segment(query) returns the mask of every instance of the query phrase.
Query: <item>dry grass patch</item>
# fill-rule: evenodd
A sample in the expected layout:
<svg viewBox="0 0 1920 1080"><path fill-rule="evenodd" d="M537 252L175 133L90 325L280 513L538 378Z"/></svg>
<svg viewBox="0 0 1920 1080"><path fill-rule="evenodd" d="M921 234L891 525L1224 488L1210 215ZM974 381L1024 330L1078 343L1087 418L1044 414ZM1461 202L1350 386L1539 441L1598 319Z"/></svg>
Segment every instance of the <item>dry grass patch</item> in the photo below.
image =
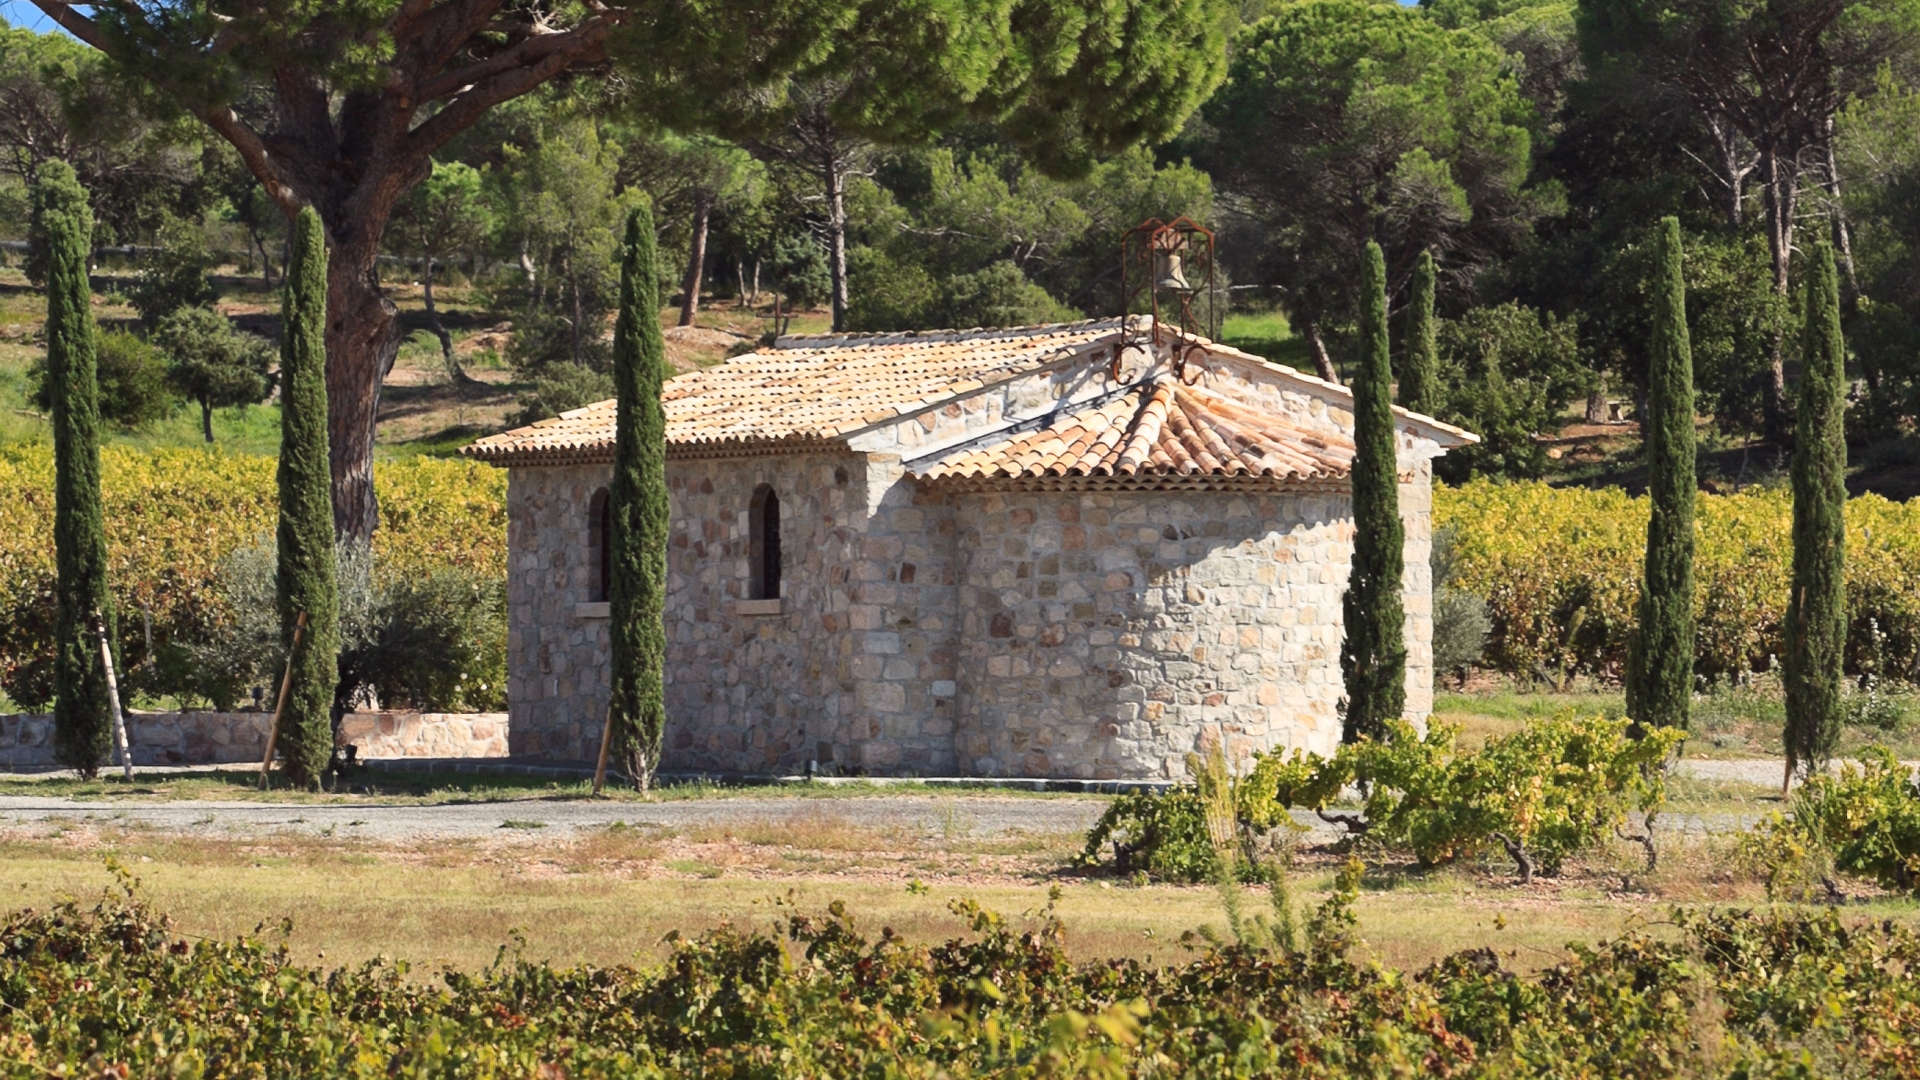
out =
<svg viewBox="0 0 1920 1080"><path fill-rule="evenodd" d="M995 844L1034 843L1028 838L943 837L926 828L861 829L827 810L789 822L678 830L626 825L561 834L543 830L506 830L485 840L385 845L339 837L190 837L91 822L0 839L7 906L44 905L67 895L89 898L112 884L106 855L131 868L152 900L192 934L220 938L290 922L289 943L298 955L348 963L380 954L409 958L424 975L445 964L473 968L519 934L530 957L565 963L657 962L667 932L694 933L726 922L764 926L780 916L769 902L778 896L812 912L840 899L873 931L885 925L914 940L942 940L965 930L948 901L969 897L1012 917L1039 912L1056 886L1074 956L1172 959L1183 953L1182 935L1203 925L1227 934L1222 897L1210 886L1134 885L1071 870L1072 837L1050 839L1034 852L985 850ZM1658 872L1644 873L1638 850L1624 845L1522 888L1495 859L1436 871L1383 863L1367 875L1357 909L1368 955L1407 971L1464 948L1493 947L1510 966L1527 971L1559 961L1568 942L1592 943L1631 927L1659 929L1673 903L1760 905L1767 901L1760 885L1731 871L1722 837L1669 837ZM1303 851L1289 881L1301 910L1325 899L1343 855L1326 849ZM1878 895L1859 913L1906 920L1920 915L1911 901ZM1249 913L1268 909L1266 889L1242 894Z"/></svg>

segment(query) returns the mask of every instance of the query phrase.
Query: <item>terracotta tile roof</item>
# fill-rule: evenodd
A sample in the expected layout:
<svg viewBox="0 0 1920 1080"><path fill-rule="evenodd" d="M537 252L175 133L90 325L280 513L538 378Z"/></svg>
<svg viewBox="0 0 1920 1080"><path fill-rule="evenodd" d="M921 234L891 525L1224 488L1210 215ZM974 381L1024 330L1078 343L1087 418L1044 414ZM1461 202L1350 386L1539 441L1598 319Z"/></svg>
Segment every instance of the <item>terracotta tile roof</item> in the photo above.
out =
<svg viewBox="0 0 1920 1080"><path fill-rule="evenodd" d="M1301 427L1281 415L1251 408L1206 390L1165 377L997 444L950 455L918 473L934 480L1010 480L1079 477L1230 477L1331 480L1347 477L1356 451L1350 438Z"/></svg>
<svg viewBox="0 0 1920 1080"><path fill-rule="evenodd" d="M1024 328L857 335L795 335L781 338L776 346L670 379L663 392L669 444L773 443L787 446L828 441L971 390L1005 375L1058 359L1112 334L1119 320L1107 319ZM610 456L615 406L609 400L481 440L462 450L466 455L503 464L593 460Z"/></svg>
<svg viewBox="0 0 1920 1080"><path fill-rule="evenodd" d="M671 379L663 390L669 447L705 453L776 453L837 443L864 428L920 411L1004 378L1097 349L1121 327L1118 318L1020 328L782 337L775 346ZM1136 401L1142 424L1154 423L1161 434L1133 448L1155 445L1162 457L1090 459L1062 468L1094 470L1084 475L1217 475L1342 477L1352 447L1322 447L1311 441L1321 436L1291 429L1285 420L1184 385L1169 392L1176 409ZM605 400L542 422L478 440L461 453L500 465L537 465L610 461L616 405ZM1207 344L1208 352L1269 371L1280 379L1346 397L1348 389L1223 345ZM1457 427L1394 408L1402 419L1446 447L1478 440ZM1040 453L1039 433L1009 442ZM1110 422L1098 428L1105 438L1117 437Z"/></svg>

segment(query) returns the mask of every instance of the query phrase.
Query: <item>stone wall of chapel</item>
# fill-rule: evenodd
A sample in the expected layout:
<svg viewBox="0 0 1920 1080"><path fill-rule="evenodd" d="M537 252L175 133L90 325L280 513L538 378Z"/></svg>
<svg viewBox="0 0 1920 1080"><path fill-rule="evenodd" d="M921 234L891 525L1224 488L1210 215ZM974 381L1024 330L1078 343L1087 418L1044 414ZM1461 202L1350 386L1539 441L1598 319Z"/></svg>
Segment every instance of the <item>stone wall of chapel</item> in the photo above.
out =
<svg viewBox="0 0 1920 1080"><path fill-rule="evenodd" d="M608 698L608 624L605 618L583 617L578 606L591 600L597 570L588 539L590 501L595 491L611 482L611 465L512 468L508 483L509 741L511 753L565 760L592 760L597 754Z"/></svg>
<svg viewBox="0 0 1920 1080"><path fill-rule="evenodd" d="M1330 753L1339 740L1341 600L1352 558L1350 498L1342 493L1111 493L980 494L962 497L959 515L961 628L956 753L961 770L986 775L1110 778L1177 778L1186 775L1185 755L1223 736L1234 755L1278 747ZM1402 488L1408 528L1406 597L1409 643L1408 716L1422 722L1431 708L1431 608L1425 561L1429 536L1424 474Z"/></svg>
<svg viewBox="0 0 1920 1080"><path fill-rule="evenodd" d="M1277 746L1329 750L1338 740L1340 605L1353 542L1344 493L943 493L905 478L897 457L851 453L669 461L672 507L667 606L667 743L664 768L749 773L800 771L810 759L838 772L1152 778L1182 776L1185 756L1209 733L1225 733L1236 752ZM586 507L612 471L606 466L514 468L510 480L510 728L513 753L588 761L596 751L607 704L607 620L581 608L593 588ZM1430 477L1423 463L1400 491L1407 528L1408 716L1423 720L1431 708ZM769 616L739 612L749 584L748 505L757 484L769 483L782 499L783 610Z"/></svg>
<svg viewBox="0 0 1920 1080"><path fill-rule="evenodd" d="M816 454L668 460L671 512L666 601L666 737L662 766L667 769L749 773L796 772L809 760L842 765L856 737L858 687L853 674L854 638L846 585L861 553L868 508L864 460L857 454ZM780 499L781 610L774 614L744 614L740 602L750 599L749 506L757 485L768 484Z"/></svg>

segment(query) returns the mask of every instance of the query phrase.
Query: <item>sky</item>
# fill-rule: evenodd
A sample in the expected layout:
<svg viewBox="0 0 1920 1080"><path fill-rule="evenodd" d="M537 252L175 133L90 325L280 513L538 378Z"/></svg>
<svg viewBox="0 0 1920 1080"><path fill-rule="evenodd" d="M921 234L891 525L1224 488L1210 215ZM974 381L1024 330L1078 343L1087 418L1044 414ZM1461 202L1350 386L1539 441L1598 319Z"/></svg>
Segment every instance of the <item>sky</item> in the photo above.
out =
<svg viewBox="0 0 1920 1080"><path fill-rule="evenodd" d="M55 24L27 0L0 0L0 17L4 17L10 25L40 31L56 30Z"/></svg>

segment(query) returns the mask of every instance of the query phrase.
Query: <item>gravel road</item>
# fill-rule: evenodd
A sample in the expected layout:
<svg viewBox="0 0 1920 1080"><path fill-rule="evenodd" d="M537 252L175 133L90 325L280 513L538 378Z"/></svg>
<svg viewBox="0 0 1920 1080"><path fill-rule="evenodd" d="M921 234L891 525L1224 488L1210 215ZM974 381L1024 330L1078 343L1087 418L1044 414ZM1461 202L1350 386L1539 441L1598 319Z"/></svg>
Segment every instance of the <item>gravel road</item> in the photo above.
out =
<svg viewBox="0 0 1920 1080"><path fill-rule="evenodd" d="M65 823L145 828L187 835L238 837L283 832L399 842L448 839L569 837L577 831L622 824L668 828L739 825L825 818L855 827L918 830L929 836L1083 834L1101 815L1108 801L1099 796L1026 798L968 792L959 794L887 794L835 797L743 796L648 803L547 799L420 804L342 803L299 805L207 801L150 803L83 801L56 797L0 796L0 828ZM1704 779L1776 787L1783 765L1775 759L1727 761L1691 760L1680 763L1680 772ZM1759 815L1670 815L1661 822L1664 830L1713 831L1750 826ZM1304 813L1295 816L1318 833L1339 830Z"/></svg>
<svg viewBox="0 0 1920 1080"><path fill-rule="evenodd" d="M154 829L187 835L242 836L279 832L366 838L386 842L520 836L563 836L616 823L672 828L825 819L865 828L904 828L934 835L1083 834L1105 810L1105 798L1011 798L968 794L963 796L878 795L835 798L732 797L651 803L532 800L407 805L339 803L297 805L204 801L160 803L100 802L26 796L0 796L0 827L69 822Z"/></svg>

